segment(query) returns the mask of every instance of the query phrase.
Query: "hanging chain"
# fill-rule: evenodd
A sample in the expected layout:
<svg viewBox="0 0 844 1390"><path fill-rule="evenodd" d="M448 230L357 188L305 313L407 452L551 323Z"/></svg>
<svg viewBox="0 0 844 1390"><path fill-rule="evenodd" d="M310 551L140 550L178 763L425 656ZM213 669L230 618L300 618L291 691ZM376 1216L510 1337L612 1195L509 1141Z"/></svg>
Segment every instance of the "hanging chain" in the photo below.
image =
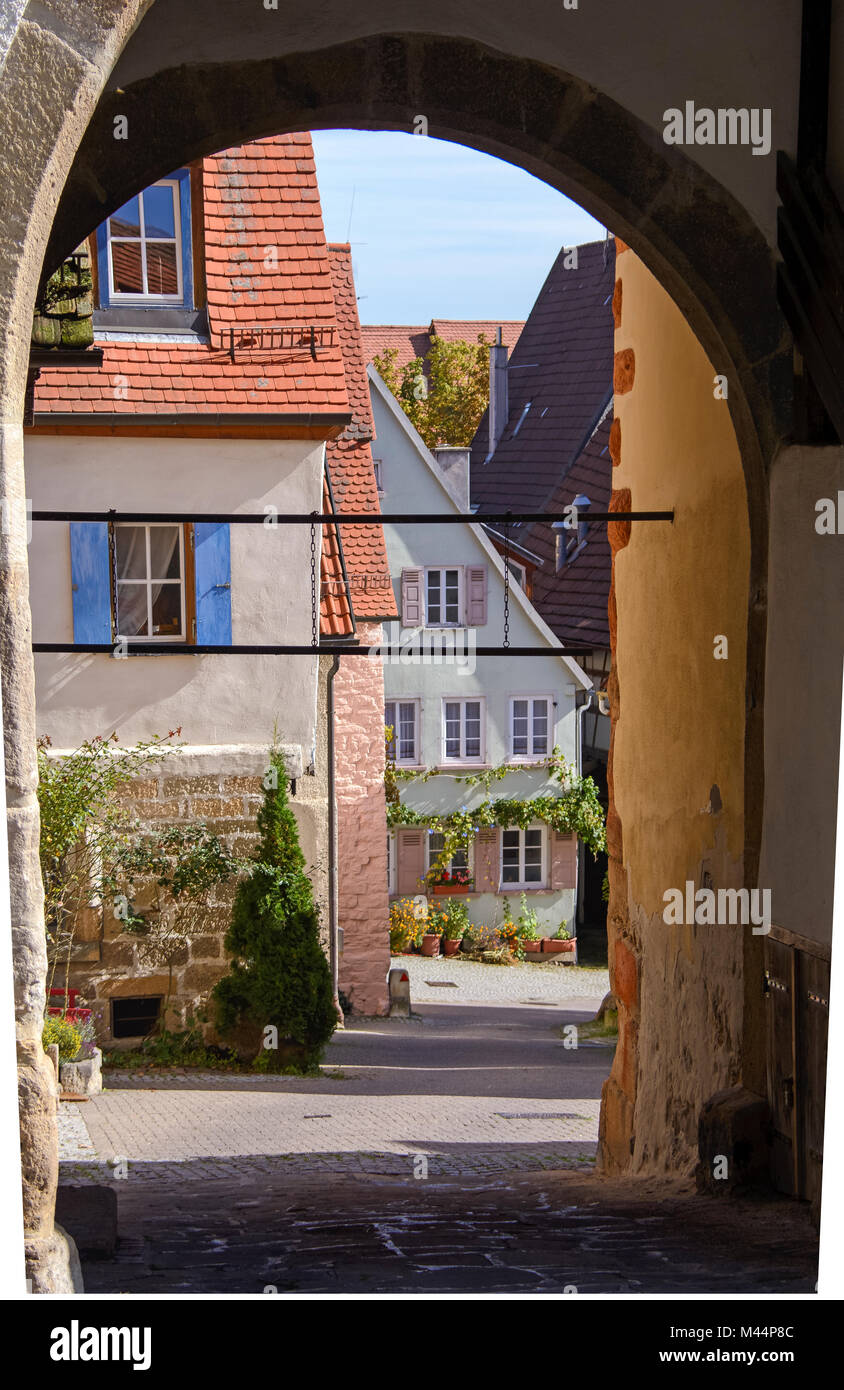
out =
<svg viewBox="0 0 844 1390"><path fill-rule="evenodd" d="M509 519L505 522L504 531L504 632L503 644L504 648L508 648L510 644L509 634L510 618L509 608L510 600L510 569L509 565L510 551L510 545L509 530L510 526Z"/></svg>
<svg viewBox="0 0 844 1390"><path fill-rule="evenodd" d="M117 577L116 530L114 521L109 521L108 526L108 540L111 588L112 626L112 641L119 635L118 592ZM111 508L110 512L114 513L115 509Z"/></svg>
<svg viewBox="0 0 844 1390"><path fill-rule="evenodd" d="M312 645L315 649L318 644L318 615L317 592L316 555L316 523L312 520L310 528L310 550L311 584L312 622ZM313 512L311 516L315 517L320 514Z"/></svg>

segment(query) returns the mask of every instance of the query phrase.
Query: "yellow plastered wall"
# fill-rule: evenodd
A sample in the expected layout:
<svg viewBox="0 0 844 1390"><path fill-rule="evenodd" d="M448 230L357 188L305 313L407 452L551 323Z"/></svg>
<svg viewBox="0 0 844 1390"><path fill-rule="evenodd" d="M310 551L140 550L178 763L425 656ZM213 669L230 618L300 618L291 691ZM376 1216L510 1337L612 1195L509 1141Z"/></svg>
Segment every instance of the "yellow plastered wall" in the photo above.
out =
<svg viewBox="0 0 844 1390"><path fill-rule="evenodd" d="M632 388L614 399L621 430L621 460L614 472L614 488L631 488L633 510L674 509L675 523L634 522L629 545L616 556L620 709L615 748L615 788L633 901L649 915L662 912L664 891L695 876L703 854L719 840L728 859L737 864L742 857L745 664L750 543L742 466L727 403L716 395L717 366L710 362L677 307L632 250L618 255L617 273L622 282L622 309L615 350L633 349L635 364ZM714 659L717 637L727 638L728 659ZM714 815L709 800L716 785L723 810Z"/></svg>

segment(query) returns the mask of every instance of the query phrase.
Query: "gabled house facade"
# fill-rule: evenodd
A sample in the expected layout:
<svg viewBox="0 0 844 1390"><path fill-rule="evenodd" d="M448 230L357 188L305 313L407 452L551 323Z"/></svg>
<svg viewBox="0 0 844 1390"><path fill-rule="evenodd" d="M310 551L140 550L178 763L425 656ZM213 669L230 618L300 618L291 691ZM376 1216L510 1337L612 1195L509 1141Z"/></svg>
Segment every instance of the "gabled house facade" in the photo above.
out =
<svg viewBox="0 0 844 1390"><path fill-rule="evenodd" d="M494 545L480 524L384 525L399 619L384 626L385 725L394 731L389 751L410 823L395 825L390 834L390 897L456 894L468 901L471 922L500 927L507 902L515 919L523 892L538 915L540 933L551 936L563 922L573 925L577 867L577 839L540 821L523 826L474 826L468 845L443 863L444 836L425 821L461 810L470 813L489 798L529 799L560 794L552 763L555 748L571 767L577 760L576 696L591 685L576 661L562 653L559 642L516 583L510 585L505 633L505 567ZM385 512L463 514L468 477L460 484L451 457L444 462L429 451L372 365L369 374L379 453L383 459L382 504ZM475 646L504 646L506 636L513 647L547 647L547 656L518 659L474 657Z"/></svg>
<svg viewBox="0 0 844 1390"><path fill-rule="evenodd" d="M619 309L615 287L615 242L611 239L561 250L510 354L504 340L490 351L490 407L479 424L471 449L471 506L478 516L507 509L545 511L561 517L574 504L577 508L577 526L541 521L513 526L510 536L516 577L563 646L572 646L595 688L579 713L579 740L583 770L594 778L606 803L606 771L610 741L608 685L611 667L609 614L611 556L606 525L587 524L588 511L608 511L612 489L613 451L618 455L618 430L613 413L614 325ZM598 920L604 916L603 891L605 857L581 857L579 919ZM501 529L489 528L496 547L502 549Z"/></svg>
<svg viewBox="0 0 844 1390"><path fill-rule="evenodd" d="M338 869L338 856L350 855L341 825L352 792L338 773L337 736L357 714L358 694L339 657L344 645L358 641L358 616L386 617L394 612L382 536L377 521L345 545L338 527L276 526L277 514L379 509L369 448L364 371L347 249L326 246L310 136L301 133L255 142L205 159L144 191L107 220L93 241L94 331L103 366L86 372L43 367L35 392L34 423L26 442L28 475L35 509L134 513L133 522L64 520L34 525L31 556L33 632L35 643L110 644L112 653L37 653L37 724L58 754L114 729L123 745L180 728L183 750L130 789L128 808L143 826L201 820L241 853L252 846L269 745L276 735L285 752L294 810L338 990L347 972L346 1001L374 1012L385 1007L387 893L366 918ZM122 1000L171 1001L171 1027L199 1005L226 968L222 944L234 888L221 889L204 930L177 962L174 988L141 964L134 946L96 905L83 915L77 935L72 982L91 1001L106 1005L107 1042L121 1036ZM339 655L177 654L169 645L312 644L315 633ZM265 515L265 524L157 520L160 513ZM379 831L369 837L383 858L383 808L374 796L353 811L356 823L370 813ZM155 646L152 656L132 652L138 641Z"/></svg>

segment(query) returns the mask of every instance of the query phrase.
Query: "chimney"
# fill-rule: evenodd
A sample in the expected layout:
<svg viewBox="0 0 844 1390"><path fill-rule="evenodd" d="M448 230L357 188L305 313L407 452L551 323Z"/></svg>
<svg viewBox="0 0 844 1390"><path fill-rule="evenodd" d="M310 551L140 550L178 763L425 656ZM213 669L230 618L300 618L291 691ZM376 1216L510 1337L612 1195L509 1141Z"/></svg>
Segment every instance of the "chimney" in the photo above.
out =
<svg viewBox="0 0 844 1390"><path fill-rule="evenodd" d="M469 511L469 480L471 451L469 447L441 446L432 450L441 474L450 493L462 512Z"/></svg>
<svg viewBox="0 0 844 1390"><path fill-rule="evenodd" d="M508 350L502 341L502 330L500 326L496 329L496 341L490 348L489 403L489 457L493 454L502 436L507 423L509 410L508 401Z"/></svg>

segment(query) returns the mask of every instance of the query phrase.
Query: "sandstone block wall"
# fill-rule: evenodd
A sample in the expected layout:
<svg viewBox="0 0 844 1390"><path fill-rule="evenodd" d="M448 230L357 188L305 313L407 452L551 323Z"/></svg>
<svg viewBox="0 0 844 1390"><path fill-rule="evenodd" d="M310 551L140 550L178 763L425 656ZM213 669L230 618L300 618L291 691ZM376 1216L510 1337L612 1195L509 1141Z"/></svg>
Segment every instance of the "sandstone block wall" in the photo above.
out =
<svg viewBox="0 0 844 1390"><path fill-rule="evenodd" d="M143 960L143 939L126 932L111 907L83 909L78 923L70 983L101 1016L102 1042L113 1046L110 1000L132 996L170 996L165 1026L179 1030L191 1014L204 1005L213 986L227 972L227 957L223 946L236 890L235 879L216 888L199 924L172 960L172 981L168 987L168 965ZM201 821L239 857L250 858L258 842L256 818L262 802L262 774L251 766L256 756L224 760L187 753L188 772L180 769L181 754L168 756L156 775L137 778L123 797L129 817L137 820L140 835L161 828L162 823L178 825ZM301 845L319 909L324 948L328 951L327 869L327 780L323 772L296 776L291 782L290 803L296 817ZM152 899L142 892L135 906L142 912ZM57 970L54 985L64 987L63 968ZM208 770L194 770L203 761ZM131 1039L117 1045L132 1046Z"/></svg>

